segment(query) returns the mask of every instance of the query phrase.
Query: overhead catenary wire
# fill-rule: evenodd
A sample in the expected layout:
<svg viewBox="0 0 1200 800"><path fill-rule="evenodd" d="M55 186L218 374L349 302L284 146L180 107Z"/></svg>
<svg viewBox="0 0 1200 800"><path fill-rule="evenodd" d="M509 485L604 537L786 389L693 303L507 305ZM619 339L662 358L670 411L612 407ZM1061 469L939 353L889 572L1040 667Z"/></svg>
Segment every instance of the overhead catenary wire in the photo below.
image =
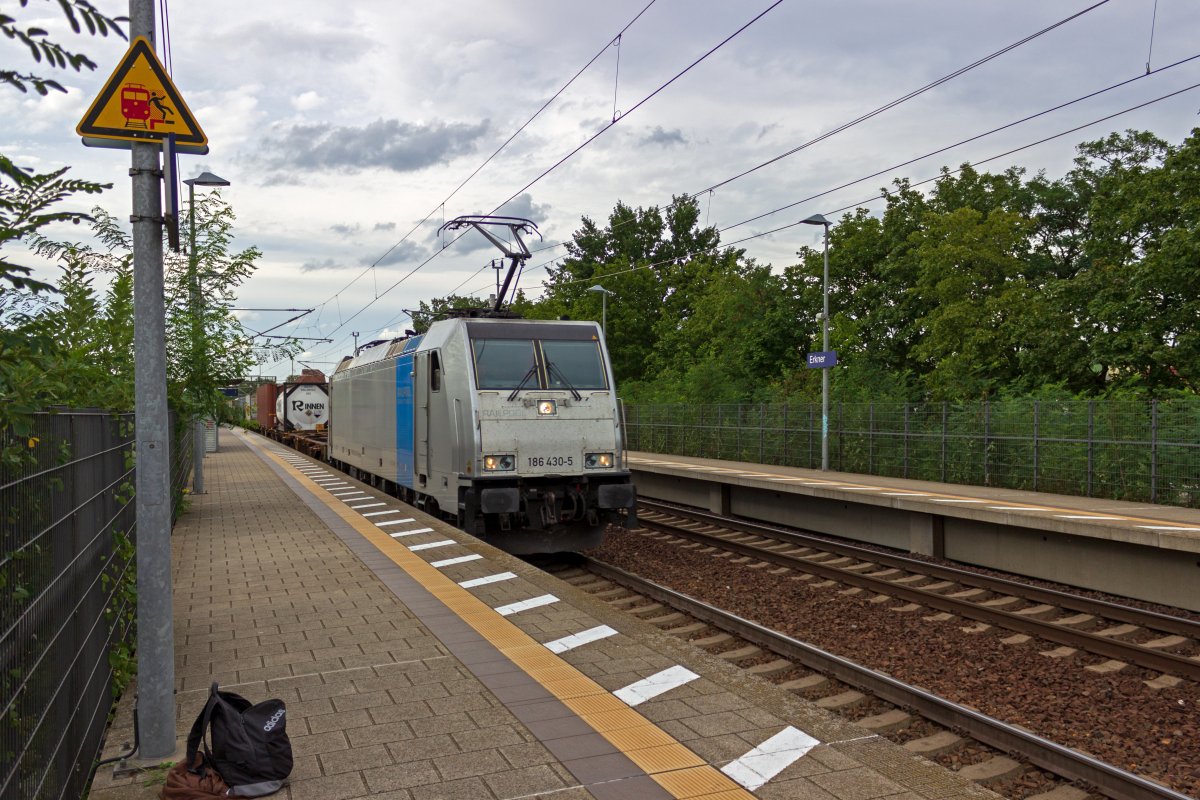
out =
<svg viewBox="0 0 1200 800"><path fill-rule="evenodd" d="M559 167L576 154L595 141L605 132L624 119L727 44L784 1L776 0L772 4L751 19L640 100L617 120L605 126L537 176L523 187L495 207L491 213L498 210ZM337 327L330 331L328 335L335 333L396 288L438 256L442 251L438 250L422 261L376 297L365 304L348 318L342 319ZM452 239L448 247L458 241L466 232ZM486 265L475 272L468 281L485 269Z"/></svg>
<svg viewBox="0 0 1200 800"><path fill-rule="evenodd" d="M1157 75L1174 68L1200 59L1199 53L1145 73L1140 74L1051 107L933 150L828 189L726 226L719 230L723 232L760 220L838 191L881 176L923 160L1003 131L1126 86L1153 75ZM541 252L563 246L562 242L534 250L534 252ZM536 270L559 259L554 259L544 264L534 265L531 269Z"/></svg>
<svg viewBox="0 0 1200 800"><path fill-rule="evenodd" d="M974 168L1075 133L1090 127L1200 88L1200 82L1073 127L1063 131L982 159L971 162L951 170L946 170L934 176L910 183L909 187L921 186L960 172L968 168ZM604 277L610 277L658 267L677 262L680 258L699 254L706 251L701 250L679 256L608 273ZM722 244L726 248L764 237L805 224L803 221L796 221L769 230L756 233ZM823 212L828 215L844 212L886 198L886 191L863 200ZM590 282L596 279L592 277L563 281L560 285ZM717 231L723 232L745 222Z"/></svg>
<svg viewBox="0 0 1200 800"><path fill-rule="evenodd" d="M1034 40L1110 2L1110 0L1100 0L1091 6L1060 20L1000 49L858 117L737 174L690 194L691 199L704 193L724 186L777 162L900 105Z"/></svg>
<svg viewBox="0 0 1200 800"><path fill-rule="evenodd" d="M445 205L505 149L582 75L598 59L654 5L657 0L651 0L620 30L614 39L610 39L569 79L494 151L450 192L446 197L409 230L405 235L358 275L335 293L335 296L348 289L369 272L374 269L398 247L404 243L440 210L443 224L445 220ZM443 239L442 250L447 246ZM332 301L332 297L323 302Z"/></svg>

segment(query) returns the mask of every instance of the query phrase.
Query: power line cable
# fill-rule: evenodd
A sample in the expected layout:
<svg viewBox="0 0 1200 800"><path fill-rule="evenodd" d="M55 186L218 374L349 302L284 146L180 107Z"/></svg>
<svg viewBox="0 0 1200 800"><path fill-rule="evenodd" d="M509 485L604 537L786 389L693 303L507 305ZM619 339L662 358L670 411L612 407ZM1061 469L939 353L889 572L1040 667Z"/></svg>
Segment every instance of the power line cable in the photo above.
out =
<svg viewBox="0 0 1200 800"><path fill-rule="evenodd" d="M948 175L956 174L968 168L974 168L1080 131L1087 128L1177 96L1200 87L1199 82L1178 90L1073 127L1069 129L989 157L965 164L955 169L942 172L935 176L911 183L910 187L920 186L939 180ZM806 223L797 221L722 244L726 248L796 227ZM604 277L626 274L645 269L651 269L678 261L682 256L675 257L606 274ZM822 213L833 214L844 212L884 198L888 194L884 192L870 198ZM566 280L559 286L592 281L594 277ZM704 251L695 251L682 257L696 255ZM719 233L734 227L720 229Z"/></svg>
<svg viewBox="0 0 1200 800"><path fill-rule="evenodd" d="M784 1L776 1L683 69L643 98L615 121L610 123L541 173L522 188L495 207L491 213L495 212L552 172L620 121L624 119L732 40ZM332 330L329 335L335 333L397 287L439 255L442 249L432 254L348 318L340 319L339 325ZM447 248L462 238L465 232L451 240ZM485 266L476 271L468 280L472 280Z"/></svg>
<svg viewBox="0 0 1200 800"><path fill-rule="evenodd" d="M885 112L905 102L921 95L1052 31L1108 3L1111 0L1101 0L1093 5L1065 18L950 73L918 89L914 90L859 117L792 148L779 155L726 179L691 194L690 199L726 185L770 165L778 162L796 153Z"/></svg>
<svg viewBox="0 0 1200 800"><path fill-rule="evenodd" d="M619 41L622 35L640 19L657 0L650 0L621 30L613 39L608 40L602 48L561 87L490 155L463 180L437 205L408 232L361 273L334 294L336 295L348 289L369 272L374 269L398 247L406 241L440 210L444 213L445 205L449 201L476 176L520 134L531 124L597 60L607 51L614 41Z"/></svg>

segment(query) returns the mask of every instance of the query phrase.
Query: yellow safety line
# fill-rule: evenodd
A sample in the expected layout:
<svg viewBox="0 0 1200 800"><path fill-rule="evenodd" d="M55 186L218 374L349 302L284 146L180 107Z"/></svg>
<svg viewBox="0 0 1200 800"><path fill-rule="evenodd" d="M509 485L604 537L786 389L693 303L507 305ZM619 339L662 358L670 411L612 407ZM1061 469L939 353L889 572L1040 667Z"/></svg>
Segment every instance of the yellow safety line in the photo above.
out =
<svg viewBox="0 0 1200 800"><path fill-rule="evenodd" d="M458 615L529 676L550 692L673 796L681 800L704 797L708 800L753 800L753 795L587 676L549 650L462 587L340 501L267 448L267 455L335 512L342 519Z"/></svg>
<svg viewBox="0 0 1200 800"><path fill-rule="evenodd" d="M1200 534L1200 527L1168 520L1127 516L1118 513L1094 512L1081 509L1035 505L1016 501L1011 501L995 498L990 499L973 496L947 494L915 489L907 490L903 487L894 487L875 484L867 484L802 476L789 476L778 473L753 473L753 477L791 477L816 483L823 483L828 486L885 489L920 492L924 496L931 498L970 500L1054 513L1058 512L1099 517L1098 522L1109 521L1122 521L1152 524L1175 528L1183 528L1182 532L1194 531ZM696 465L683 462L656 461L652 464L642 459L630 458L630 463L646 463L652 466L667 466L685 468ZM1150 530L1147 534L1160 534L1165 532ZM729 470L748 474L748 470Z"/></svg>

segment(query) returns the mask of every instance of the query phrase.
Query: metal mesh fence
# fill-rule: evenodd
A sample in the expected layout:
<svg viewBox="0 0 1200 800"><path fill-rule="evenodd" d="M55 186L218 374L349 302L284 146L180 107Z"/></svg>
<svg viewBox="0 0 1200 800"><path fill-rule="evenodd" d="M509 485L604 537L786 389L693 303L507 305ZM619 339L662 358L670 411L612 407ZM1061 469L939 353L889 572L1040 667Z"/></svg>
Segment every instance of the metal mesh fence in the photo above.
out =
<svg viewBox="0 0 1200 800"><path fill-rule="evenodd" d="M830 407L829 432L830 468L839 471L1197 507L1200 503L1200 401L1188 398L1167 401L1011 400L964 404L942 403L834 403ZM790 404L690 405L626 405L627 446L633 450L819 469L821 458L821 411L819 403Z"/></svg>
<svg viewBox="0 0 1200 800"><path fill-rule="evenodd" d="M84 794L114 699L112 655L121 646L133 647L135 598L133 586L135 525L132 415L116 415L98 410L36 415L30 436L17 439L8 431L0 441L0 519L0 731L0 798L78 798ZM172 461L175 496L181 497L190 457L185 436Z"/></svg>

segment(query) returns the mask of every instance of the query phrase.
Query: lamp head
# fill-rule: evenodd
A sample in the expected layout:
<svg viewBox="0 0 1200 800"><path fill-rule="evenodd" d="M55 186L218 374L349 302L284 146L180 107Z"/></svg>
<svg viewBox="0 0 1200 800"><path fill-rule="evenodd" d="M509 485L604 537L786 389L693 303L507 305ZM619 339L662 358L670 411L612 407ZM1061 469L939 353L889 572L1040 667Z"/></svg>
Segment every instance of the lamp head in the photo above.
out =
<svg viewBox="0 0 1200 800"><path fill-rule="evenodd" d="M831 224L829 220L821 214L817 213L801 221L801 224L820 225L828 227Z"/></svg>
<svg viewBox="0 0 1200 800"><path fill-rule="evenodd" d="M194 178L184 180L183 183L192 186L211 186L216 187L225 186L229 186L230 182L210 172L206 171Z"/></svg>
<svg viewBox="0 0 1200 800"><path fill-rule="evenodd" d="M614 293L599 285L595 285L588 288L588 291L592 291L601 292L607 295L611 295Z"/></svg>

